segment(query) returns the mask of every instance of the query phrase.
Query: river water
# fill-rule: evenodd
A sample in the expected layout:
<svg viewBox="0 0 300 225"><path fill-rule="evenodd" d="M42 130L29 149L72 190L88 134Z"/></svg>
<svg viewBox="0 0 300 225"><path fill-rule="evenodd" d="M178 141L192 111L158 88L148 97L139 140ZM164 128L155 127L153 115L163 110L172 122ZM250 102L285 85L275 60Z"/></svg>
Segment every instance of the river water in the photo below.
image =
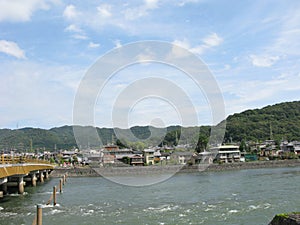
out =
<svg viewBox="0 0 300 225"><path fill-rule="evenodd" d="M174 224L251 225L265 225L269 223L275 214L286 212L300 211L300 168L292 168L255 169L235 171L192 173L178 174L164 182L150 186L140 187L126 186L114 183L101 177L87 177L69 178L63 189L63 193L57 195L57 206L45 206L52 192L52 187L59 184L58 178L52 178L43 185L39 185L35 188L31 187L26 188L26 194L22 196L10 195L0 200L0 224L6 225L11 224L32 224L36 210L36 204L44 204L43 213L43 225L62 224L66 225L99 224L155 224L160 225Z"/></svg>

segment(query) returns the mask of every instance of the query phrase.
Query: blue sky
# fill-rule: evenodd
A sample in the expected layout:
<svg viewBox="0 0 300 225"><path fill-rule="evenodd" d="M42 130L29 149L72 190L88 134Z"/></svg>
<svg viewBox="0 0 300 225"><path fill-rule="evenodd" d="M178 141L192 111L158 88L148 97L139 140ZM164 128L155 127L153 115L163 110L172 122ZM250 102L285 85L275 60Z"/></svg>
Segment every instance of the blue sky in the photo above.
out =
<svg viewBox="0 0 300 225"><path fill-rule="evenodd" d="M35 0L0 0L0 128L35 127L48 128L72 123L73 105L78 86L88 69L103 55L113 49L136 41L151 40L166 41L183 47L195 54L207 65L217 81L224 99L226 115L285 101L299 100L300 88L300 1L224 1L204 0L160 1L156 0L136 1L93 1ZM100 98L95 106L95 125L102 127L113 126L111 115L112 104L118 95L132 82L147 76L162 77L173 81L186 91L198 113L198 125L213 123L207 99L184 74L167 66L151 64L149 65L136 65L125 69L114 76L103 90L104 96ZM156 99L137 102L128 115L130 125L143 125L162 120L164 125L180 124L180 119L168 102Z"/></svg>

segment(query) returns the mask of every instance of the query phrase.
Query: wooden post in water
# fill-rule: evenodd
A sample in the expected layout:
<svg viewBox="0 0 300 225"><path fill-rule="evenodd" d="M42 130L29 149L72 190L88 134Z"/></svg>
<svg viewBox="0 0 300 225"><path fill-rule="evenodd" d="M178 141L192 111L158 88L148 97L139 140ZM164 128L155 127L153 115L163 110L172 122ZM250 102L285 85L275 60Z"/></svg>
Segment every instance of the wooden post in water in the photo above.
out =
<svg viewBox="0 0 300 225"><path fill-rule="evenodd" d="M55 207L56 203L56 186L54 186L53 189L53 204Z"/></svg>
<svg viewBox="0 0 300 225"><path fill-rule="evenodd" d="M59 188L61 194L62 192L62 187L63 179L61 177L59 184Z"/></svg>
<svg viewBox="0 0 300 225"><path fill-rule="evenodd" d="M43 205L39 204L37 206L37 225L42 225L42 206Z"/></svg>

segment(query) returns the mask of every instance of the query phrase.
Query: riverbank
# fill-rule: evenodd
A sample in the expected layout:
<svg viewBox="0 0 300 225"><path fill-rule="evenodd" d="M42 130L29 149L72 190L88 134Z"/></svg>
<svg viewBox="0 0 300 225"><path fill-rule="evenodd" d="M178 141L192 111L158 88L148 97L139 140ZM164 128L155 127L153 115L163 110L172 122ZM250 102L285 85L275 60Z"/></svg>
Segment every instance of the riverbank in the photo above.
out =
<svg viewBox="0 0 300 225"><path fill-rule="evenodd" d="M250 169L269 168L291 167L300 167L300 160L298 159L293 159L289 160L278 160L262 161L242 162L237 163L217 164L213 164L209 166L206 170L207 171L222 171L233 170Z"/></svg>
<svg viewBox="0 0 300 225"><path fill-rule="evenodd" d="M52 171L51 176L52 177L61 177L66 174L69 176L67 177L96 177L100 176L99 174L95 172L95 170L91 168L86 166L87 167L70 168L72 167L66 168L56 168Z"/></svg>
<svg viewBox="0 0 300 225"><path fill-rule="evenodd" d="M275 160L273 161L263 161L245 162L222 164L198 165L189 166L185 165L184 166L180 165L156 166L132 167L96 167L92 168L87 166L86 167L70 168L55 168L51 175L53 177L60 177L67 173L69 177L90 177L107 176L130 175L138 175L157 174L184 173L205 171L210 172L214 172L236 170L250 169L269 168L292 167L300 167L300 160Z"/></svg>

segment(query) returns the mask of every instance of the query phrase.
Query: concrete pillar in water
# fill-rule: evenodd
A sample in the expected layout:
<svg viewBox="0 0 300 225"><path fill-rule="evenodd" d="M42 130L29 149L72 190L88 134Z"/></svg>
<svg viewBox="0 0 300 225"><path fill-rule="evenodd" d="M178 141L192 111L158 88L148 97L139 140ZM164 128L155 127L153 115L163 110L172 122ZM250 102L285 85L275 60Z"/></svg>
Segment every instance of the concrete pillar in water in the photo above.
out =
<svg viewBox="0 0 300 225"><path fill-rule="evenodd" d="M24 184L23 177L22 176L18 178L18 192L19 194L23 194L24 192Z"/></svg>
<svg viewBox="0 0 300 225"><path fill-rule="evenodd" d="M4 195L6 195L8 193L7 184L8 183L4 183L2 186L2 190Z"/></svg>
<svg viewBox="0 0 300 225"><path fill-rule="evenodd" d="M6 195L7 193L7 182L3 183L2 182L1 189L2 193L3 191L3 195Z"/></svg>
<svg viewBox="0 0 300 225"><path fill-rule="evenodd" d="M45 180L46 179L50 178L49 177L49 174L47 170L43 172Z"/></svg>
<svg viewBox="0 0 300 225"><path fill-rule="evenodd" d="M44 181L44 177L43 172L40 171L39 174L39 180L42 184Z"/></svg>
<svg viewBox="0 0 300 225"><path fill-rule="evenodd" d="M31 175L31 182L32 186L34 186L35 188L36 184L37 178L35 173L34 173L32 174Z"/></svg>

